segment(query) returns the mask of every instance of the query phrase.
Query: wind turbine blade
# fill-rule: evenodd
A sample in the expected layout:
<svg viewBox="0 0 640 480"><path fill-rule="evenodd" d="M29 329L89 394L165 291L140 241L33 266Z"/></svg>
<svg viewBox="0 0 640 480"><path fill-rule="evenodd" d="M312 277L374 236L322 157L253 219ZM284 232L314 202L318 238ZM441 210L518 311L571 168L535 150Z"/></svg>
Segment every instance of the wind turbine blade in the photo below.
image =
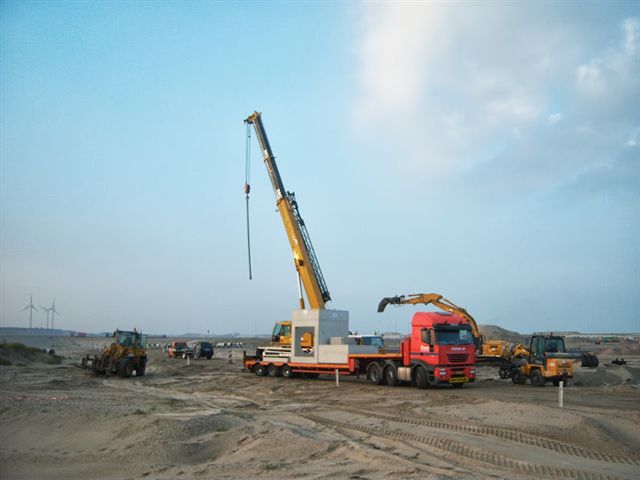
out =
<svg viewBox="0 0 640 480"><path fill-rule="evenodd" d="M28 306L27 306L21 310L23 311L27 310L30 306L29 304Z"/></svg>

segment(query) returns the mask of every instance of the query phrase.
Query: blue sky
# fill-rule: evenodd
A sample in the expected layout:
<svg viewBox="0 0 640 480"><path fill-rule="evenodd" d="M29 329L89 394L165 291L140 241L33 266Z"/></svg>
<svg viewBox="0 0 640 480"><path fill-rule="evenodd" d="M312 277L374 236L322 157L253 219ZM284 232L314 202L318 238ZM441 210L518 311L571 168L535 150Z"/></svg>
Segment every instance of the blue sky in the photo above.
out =
<svg viewBox="0 0 640 480"><path fill-rule="evenodd" d="M479 322L516 330L640 331L640 8L636 2L515 4L289 3L123 2L2 2L1 13L1 304L2 326L27 326L29 317L22 310L32 292L36 305L49 305L55 296L60 327L90 331L137 327L153 332L265 332L297 306L297 289L291 254L257 145L253 145L251 209L254 280L248 281L244 216L245 116L260 110L287 189L295 191L333 298L330 307L349 310L353 330L407 330L412 306L375 313L380 297L404 293L437 292L467 308Z"/></svg>

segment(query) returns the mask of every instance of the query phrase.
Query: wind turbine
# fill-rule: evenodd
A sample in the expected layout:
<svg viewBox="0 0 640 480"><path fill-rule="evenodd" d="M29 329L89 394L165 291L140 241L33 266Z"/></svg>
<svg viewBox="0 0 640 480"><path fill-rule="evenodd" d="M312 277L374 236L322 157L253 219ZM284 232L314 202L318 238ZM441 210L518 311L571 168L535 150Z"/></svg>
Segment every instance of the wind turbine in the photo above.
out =
<svg viewBox="0 0 640 480"><path fill-rule="evenodd" d="M48 330L49 326L49 312L53 309L50 307L51 308L47 308L41 305L40 307L45 313L46 311L46 327Z"/></svg>
<svg viewBox="0 0 640 480"><path fill-rule="evenodd" d="M21 311L24 311L28 309L30 309L30 315L29 320L30 318L29 327L31 330L32 326L32 316L33 310L38 311L36 307L34 307L32 300L32 293L30 296L30 303Z"/></svg>
<svg viewBox="0 0 640 480"><path fill-rule="evenodd" d="M55 299L54 297L52 304L51 308L50 306L51 316L51 327L53 330L54 326L54 319L55 315L59 315L59 314L55 308Z"/></svg>

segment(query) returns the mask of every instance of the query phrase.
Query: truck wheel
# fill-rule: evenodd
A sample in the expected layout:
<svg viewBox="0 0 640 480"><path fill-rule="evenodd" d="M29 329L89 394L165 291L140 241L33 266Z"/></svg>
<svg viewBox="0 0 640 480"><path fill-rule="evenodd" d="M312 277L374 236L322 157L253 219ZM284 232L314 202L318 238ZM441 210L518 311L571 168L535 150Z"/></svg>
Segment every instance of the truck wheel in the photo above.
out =
<svg viewBox="0 0 640 480"><path fill-rule="evenodd" d="M386 384L393 387L398 386L398 374L397 369L394 365L390 364L385 367L384 372L384 377Z"/></svg>
<svg viewBox="0 0 640 480"><path fill-rule="evenodd" d="M288 378L292 378L294 375L294 373L289 365L283 365L281 368L281 373L283 377Z"/></svg>
<svg viewBox="0 0 640 480"><path fill-rule="evenodd" d="M531 385L536 386L542 387L545 386L545 382L546 382L540 370L539 369L535 369L531 372L530 377Z"/></svg>
<svg viewBox="0 0 640 480"><path fill-rule="evenodd" d="M256 364L254 367L254 371L257 376L266 376L267 374L267 369L264 365L260 364Z"/></svg>
<svg viewBox="0 0 640 480"><path fill-rule="evenodd" d="M120 377L124 378L128 378L132 375L134 368L133 362L127 358L123 358L119 360L117 367L117 372Z"/></svg>
<svg viewBox="0 0 640 480"><path fill-rule="evenodd" d="M517 369L514 369L511 375L512 382L515 384L521 385L525 383L526 382L526 378L520 368L515 368Z"/></svg>
<svg viewBox="0 0 640 480"><path fill-rule="evenodd" d="M367 376L370 383L377 385L384 385L385 381L382 370L379 364L373 362L368 369Z"/></svg>
<svg viewBox="0 0 640 480"><path fill-rule="evenodd" d="M273 364L270 364L267 368L267 372L269 377L278 377L281 375L281 371L279 367Z"/></svg>
<svg viewBox="0 0 640 480"><path fill-rule="evenodd" d="M427 371L421 366L417 366L414 370L414 382L416 387L420 389L426 389L429 383Z"/></svg>

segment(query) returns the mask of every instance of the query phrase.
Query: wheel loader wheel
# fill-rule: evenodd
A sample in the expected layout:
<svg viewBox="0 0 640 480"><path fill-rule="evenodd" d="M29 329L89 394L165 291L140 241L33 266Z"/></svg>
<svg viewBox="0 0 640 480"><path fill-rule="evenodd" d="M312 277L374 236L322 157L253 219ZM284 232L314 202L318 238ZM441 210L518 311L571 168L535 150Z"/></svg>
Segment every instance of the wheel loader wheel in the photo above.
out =
<svg viewBox="0 0 640 480"><path fill-rule="evenodd" d="M539 369L535 369L531 372L530 377L530 381L532 386L536 386L541 387L545 386L546 381L543 376L541 371Z"/></svg>
<svg viewBox="0 0 640 480"><path fill-rule="evenodd" d="M518 369L514 369L511 375L512 383L520 385L524 384L526 382L526 378L520 368L516 368Z"/></svg>
<svg viewBox="0 0 640 480"><path fill-rule="evenodd" d="M146 365L140 365L136 370L136 376L144 376L146 371Z"/></svg>
<svg viewBox="0 0 640 480"><path fill-rule="evenodd" d="M118 361L117 371L118 375L123 378L128 378L132 375L134 368L133 362L127 358L123 358Z"/></svg>
<svg viewBox="0 0 640 480"><path fill-rule="evenodd" d="M428 376L428 372L421 366L417 366L414 371L414 382L416 387L420 389L427 389L429 382Z"/></svg>
<svg viewBox="0 0 640 480"><path fill-rule="evenodd" d="M386 380L384 376L380 365L376 363L372 363L368 369L367 376L370 383L377 385L382 385L386 383Z"/></svg>

